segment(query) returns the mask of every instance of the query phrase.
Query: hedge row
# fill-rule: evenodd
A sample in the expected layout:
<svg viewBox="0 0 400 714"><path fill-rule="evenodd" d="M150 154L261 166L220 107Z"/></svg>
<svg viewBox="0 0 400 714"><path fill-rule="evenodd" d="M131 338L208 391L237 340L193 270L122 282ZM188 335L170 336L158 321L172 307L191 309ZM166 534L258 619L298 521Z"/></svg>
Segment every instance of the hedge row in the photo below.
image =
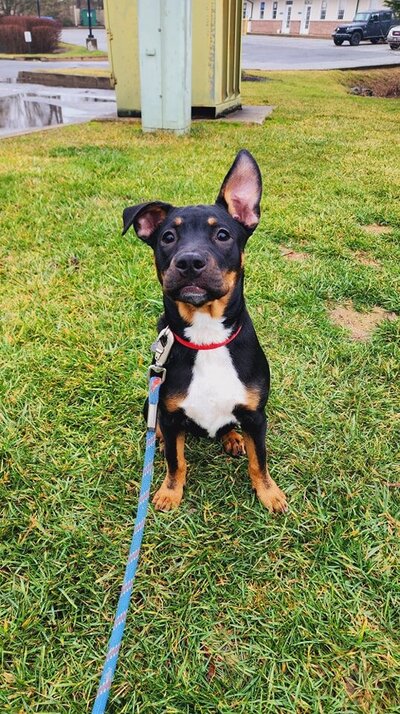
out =
<svg viewBox="0 0 400 714"><path fill-rule="evenodd" d="M47 53L52 53L57 49L61 34L61 23L57 21L33 16L4 16L0 18L0 52L14 54L22 54L30 52L34 54ZM27 31L31 32L32 41L30 46L26 43L24 33Z"/></svg>

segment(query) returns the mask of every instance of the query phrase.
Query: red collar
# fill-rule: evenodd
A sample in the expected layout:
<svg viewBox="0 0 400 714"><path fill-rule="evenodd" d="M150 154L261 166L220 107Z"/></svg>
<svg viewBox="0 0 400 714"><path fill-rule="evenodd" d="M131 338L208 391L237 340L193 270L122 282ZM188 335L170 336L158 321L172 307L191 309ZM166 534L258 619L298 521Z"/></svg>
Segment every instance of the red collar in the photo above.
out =
<svg viewBox="0 0 400 714"><path fill-rule="evenodd" d="M236 331L229 337L224 341L219 343L199 344L194 343L186 340L181 337L175 333L172 333L176 341L188 348L195 350L209 350L219 348L224 346L228 344L234 340L240 332L242 328L241 324Z"/></svg>

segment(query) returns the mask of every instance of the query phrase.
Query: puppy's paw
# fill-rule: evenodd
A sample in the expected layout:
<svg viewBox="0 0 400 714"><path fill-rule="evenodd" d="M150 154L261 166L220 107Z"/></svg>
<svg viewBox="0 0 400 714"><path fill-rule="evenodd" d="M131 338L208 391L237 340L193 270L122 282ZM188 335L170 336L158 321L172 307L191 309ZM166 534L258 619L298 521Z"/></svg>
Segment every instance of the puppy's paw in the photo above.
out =
<svg viewBox="0 0 400 714"><path fill-rule="evenodd" d="M154 506L156 510L167 511L178 508L181 502L183 494L183 488L177 488L172 489L167 486L163 484L160 488L156 493L152 501Z"/></svg>
<svg viewBox="0 0 400 714"><path fill-rule="evenodd" d="M288 509L288 506L285 494L281 490L271 478L268 486L263 484L259 486L256 490L257 495L262 504L272 513L286 513Z"/></svg>
<svg viewBox="0 0 400 714"><path fill-rule="evenodd" d="M222 437L222 442L224 449L226 453L235 457L247 454L246 453L245 445L243 437L237 432L234 429L229 432Z"/></svg>

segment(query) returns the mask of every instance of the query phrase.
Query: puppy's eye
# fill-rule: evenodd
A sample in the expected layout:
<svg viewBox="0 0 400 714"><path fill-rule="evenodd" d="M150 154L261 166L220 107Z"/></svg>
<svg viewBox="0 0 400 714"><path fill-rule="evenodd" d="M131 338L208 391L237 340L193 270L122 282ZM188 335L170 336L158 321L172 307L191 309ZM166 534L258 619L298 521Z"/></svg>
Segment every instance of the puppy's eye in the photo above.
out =
<svg viewBox="0 0 400 714"><path fill-rule="evenodd" d="M161 239L162 243L166 244L170 244L174 242L175 240L175 236L173 232L171 231L166 231L163 235Z"/></svg>
<svg viewBox="0 0 400 714"><path fill-rule="evenodd" d="M223 242L229 240L230 236L230 235L228 231L224 229L220 229L217 234L216 237L217 240Z"/></svg>

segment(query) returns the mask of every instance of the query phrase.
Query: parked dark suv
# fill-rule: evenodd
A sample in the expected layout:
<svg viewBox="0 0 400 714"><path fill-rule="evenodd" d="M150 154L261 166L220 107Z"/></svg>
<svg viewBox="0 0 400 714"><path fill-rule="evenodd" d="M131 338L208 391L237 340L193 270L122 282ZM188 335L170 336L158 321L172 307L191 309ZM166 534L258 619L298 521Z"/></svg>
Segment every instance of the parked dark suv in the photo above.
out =
<svg viewBox="0 0 400 714"><path fill-rule="evenodd" d="M377 11L359 12L355 15L354 20L350 23L338 26L332 34L333 40L335 45L342 45L345 40L349 41L350 45L358 45L363 40L368 40L374 44L378 43L381 39L385 40L391 26L397 24L398 22L390 10L375 10Z"/></svg>

